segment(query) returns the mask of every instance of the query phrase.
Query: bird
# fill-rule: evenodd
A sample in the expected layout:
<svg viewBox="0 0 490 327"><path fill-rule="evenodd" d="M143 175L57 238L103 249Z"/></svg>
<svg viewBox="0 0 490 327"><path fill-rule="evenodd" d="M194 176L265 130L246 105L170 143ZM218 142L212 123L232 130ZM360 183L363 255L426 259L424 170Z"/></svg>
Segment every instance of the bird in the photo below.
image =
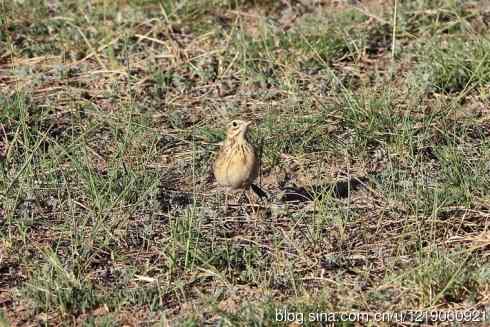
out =
<svg viewBox="0 0 490 327"><path fill-rule="evenodd" d="M251 187L262 198L265 194L259 187L253 184L259 173L259 158L256 150L254 146L249 140L248 135L249 128L251 121L233 120L227 125L226 137L219 150L213 165L213 169L214 175L218 184L224 187L229 191L240 190L238 189L247 190ZM227 207L227 201L228 191L225 194L225 211Z"/></svg>

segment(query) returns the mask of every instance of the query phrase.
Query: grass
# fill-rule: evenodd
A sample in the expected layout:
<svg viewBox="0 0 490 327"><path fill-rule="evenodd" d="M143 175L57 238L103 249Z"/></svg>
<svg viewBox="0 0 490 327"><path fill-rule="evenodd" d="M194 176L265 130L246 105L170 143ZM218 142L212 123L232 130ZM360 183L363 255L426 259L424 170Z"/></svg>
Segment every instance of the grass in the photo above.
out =
<svg viewBox="0 0 490 327"><path fill-rule="evenodd" d="M313 327L330 312L359 314L365 325L394 324L372 320L376 312L475 310L472 323L477 326L490 305L489 221L490 151L488 109L490 70L489 9L481 2L437 1L386 2L370 1L360 4L299 2L289 6L282 2L213 0L191 1L42 2L0 0L0 326L45 325L117 326L122 325L284 325L287 317ZM238 195L230 212L222 211L223 195L214 182L210 168L226 122L237 117L253 120L252 140L262 148L261 186L273 196L256 214ZM291 189L303 195L302 201L291 201ZM355 326L355 321L337 321L338 326Z"/></svg>

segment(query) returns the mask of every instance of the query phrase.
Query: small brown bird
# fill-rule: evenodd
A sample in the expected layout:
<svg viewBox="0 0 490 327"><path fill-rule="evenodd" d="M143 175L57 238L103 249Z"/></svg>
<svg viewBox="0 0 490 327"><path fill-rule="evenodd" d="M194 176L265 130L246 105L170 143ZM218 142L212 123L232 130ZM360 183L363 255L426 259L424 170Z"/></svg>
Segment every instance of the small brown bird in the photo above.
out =
<svg viewBox="0 0 490 327"><path fill-rule="evenodd" d="M259 160L255 148L249 141L247 137L248 132L248 128L251 122L238 120L234 120L229 123L225 140L219 151L213 166L214 174L218 184L227 188L228 190L247 189L252 185L254 190L258 187L252 184L258 175L259 169ZM225 209L227 206L227 193L225 196Z"/></svg>

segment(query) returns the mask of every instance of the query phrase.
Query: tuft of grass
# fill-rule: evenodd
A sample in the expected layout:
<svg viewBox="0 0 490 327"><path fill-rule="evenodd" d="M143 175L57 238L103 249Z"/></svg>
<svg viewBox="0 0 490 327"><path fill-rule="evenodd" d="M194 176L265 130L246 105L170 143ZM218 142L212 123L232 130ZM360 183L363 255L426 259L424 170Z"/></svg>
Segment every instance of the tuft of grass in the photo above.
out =
<svg viewBox="0 0 490 327"><path fill-rule="evenodd" d="M429 51L427 51L427 59L416 68L421 74L428 74L428 79L427 81L429 89L438 93L452 93L467 92L472 89L478 89L488 84L490 80L490 66L488 63L488 54L490 47L490 43L486 40L478 39L476 40L464 41L458 39L445 46L438 41L431 45Z"/></svg>
<svg viewBox="0 0 490 327"><path fill-rule="evenodd" d="M57 308L63 315L84 313L97 305L97 299L95 290L90 282L79 276L65 267L56 253L48 249L45 252L45 261L40 270L35 271L30 281L21 292L22 295L28 297L33 302L36 309L41 312L49 311L53 307Z"/></svg>
<svg viewBox="0 0 490 327"><path fill-rule="evenodd" d="M457 303L458 299L465 298L464 294L468 288L473 288L476 282L474 273L469 269L465 269L465 267L478 267L478 262L471 258L473 254L465 252L458 254L458 250L450 254L437 251L426 253L425 251L419 252L417 257L413 266L407 273L400 276L400 282L409 289L416 290L421 293L416 296L411 296L413 301L415 299L424 307L430 307L441 300L446 302Z"/></svg>

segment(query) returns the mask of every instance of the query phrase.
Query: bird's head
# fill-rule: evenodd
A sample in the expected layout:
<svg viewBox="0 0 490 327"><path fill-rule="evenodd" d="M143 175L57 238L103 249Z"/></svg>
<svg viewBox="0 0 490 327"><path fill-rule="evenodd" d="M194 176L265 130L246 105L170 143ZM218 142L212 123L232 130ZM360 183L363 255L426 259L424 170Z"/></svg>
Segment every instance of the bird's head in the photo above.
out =
<svg viewBox="0 0 490 327"><path fill-rule="evenodd" d="M227 138L230 139L236 138L240 139L245 138L248 130L248 128L251 123L250 121L234 120L228 124L227 134Z"/></svg>

